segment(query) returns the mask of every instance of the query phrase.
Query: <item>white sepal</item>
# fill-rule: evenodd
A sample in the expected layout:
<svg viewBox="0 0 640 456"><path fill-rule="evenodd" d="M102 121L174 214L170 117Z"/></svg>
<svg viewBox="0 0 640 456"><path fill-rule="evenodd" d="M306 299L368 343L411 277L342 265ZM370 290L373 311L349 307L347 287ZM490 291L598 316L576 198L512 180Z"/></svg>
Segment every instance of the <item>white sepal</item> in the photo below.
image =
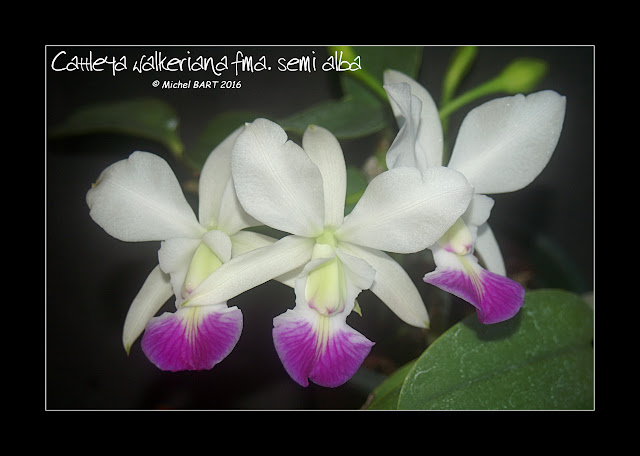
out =
<svg viewBox="0 0 640 456"><path fill-rule="evenodd" d="M564 121L566 98L553 91L547 90L525 96L521 94L492 100L479 106L468 113L461 125L448 167L461 171L474 186L477 193L486 194L509 192L519 190L533 181L544 168L550 159L559 139Z"/></svg>
<svg viewBox="0 0 640 456"><path fill-rule="evenodd" d="M369 289L403 321L416 327L425 328L429 326L429 316L420 294L413 281L399 263L383 252L347 243L341 243L340 248L367 262L376 272Z"/></svg>
<svg viewBox="0 0 640 456"><path fill-rule="evenodd" d="M129 309L125 320L123 332L123 343L125 350L129 353L131 346L144 330L147 323L160 309L163 305L173 294L173 289L167 275L163 273L158 265L151 272L133 301Z"/></svg>

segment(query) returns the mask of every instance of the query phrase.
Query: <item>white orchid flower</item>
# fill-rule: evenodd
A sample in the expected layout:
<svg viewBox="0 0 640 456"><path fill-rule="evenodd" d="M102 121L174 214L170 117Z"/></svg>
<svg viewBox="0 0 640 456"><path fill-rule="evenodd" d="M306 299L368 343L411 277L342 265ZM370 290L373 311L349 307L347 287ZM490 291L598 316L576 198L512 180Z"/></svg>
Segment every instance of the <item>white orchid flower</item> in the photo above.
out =
<svg viewBox="0 0 640 456"><path fill-rule="evenodd" d="M459 172L436 166L423 173L411 168L396 169L377 176L369 185L354 210L345 219L346 169L342 150L336 138L324 128L312 125L304 132L302 148L289 140L285 131L278 125L266 119L259 119L245 127L235 143L232 160L232 173L238 198L247 213L264 224L290 234L270 246L254 250L223 264L198 287L184 304L189 308L224 301L273 278L292 271L300 272L295 281L295 308L274 318L273 338L276 350L287 372L299 384L307 386L310 380L319 385L333 387L343 384L353 375L369 352L373 343L347 325L346 318L354 308L355 299L361 290L370 289L404 322L419 327L428 327L429 318L419 293L409 277L399 264L383 251L402 253L417 252L436 242L465 211L471 198L472 188Z"/></svg>
<svg viewBox="0 0 640 456"><path fill-rule="evenodd" d="M467 301L476 307L479 320L487 324L503 321L515 315L523 304L524 290L520 284L507 278L503 259L497 242L487 222L494 202L487 194L510 192L521 189L533 181L546 166L558 142L564 120L566 99L553 91L547 90L525 96L521 94L492 100L481 105L470 111L462 123L447 167L463 174L474 187L474 196L469 208L442 238L431 247L436 265L436 270L425 275L424 280ZM400 127L399 132L386 156L388 169L411 167L424 171L443 165L443 132L436 105L427 90L414 80L400 72L389 70L384 73L385 89ZM475 253L481 257L487 270L479 265Z"/></svg>
<svg viewBox="0 0 640 456"><path fill-rule="evenodd" d="M150 274L132 303L124 324L123 343L127 352L143 331L142 348L146 356L161 369L170 371L210 369L228 355L238 341L243 325L242 312L236 307L228 307L225 301L213 302L209 306L195 307L181 307L183 300L212 272L231 258L254 248L263 246L275 241L259 234L240 230L258 223L245 213L237 200L231 178L231 149L241 127L213 150L203 167L199 182L199 220L186 200L176 177L165 160L153 154L145 152L133 152L128 159L117 162L105 169L86 197L92 219L110 235L122 241L162 241L158 255L159 263ZM173 294L177 312L153 317Z"/></svg>

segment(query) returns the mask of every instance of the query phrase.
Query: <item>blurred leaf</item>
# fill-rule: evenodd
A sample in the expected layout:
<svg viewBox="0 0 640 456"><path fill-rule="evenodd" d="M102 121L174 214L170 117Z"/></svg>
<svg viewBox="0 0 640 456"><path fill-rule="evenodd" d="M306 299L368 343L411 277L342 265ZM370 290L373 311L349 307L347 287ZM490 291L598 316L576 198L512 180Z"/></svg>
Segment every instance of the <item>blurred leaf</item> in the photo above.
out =
<svg viewBox="0 0 640 456"><path fill-rule="evenodd" d="M366 189L368 183L365 175L361 170L350 165L347 169L347 186L345 206L345 214L350 213L355 206Z"/></svg>
<svg viewBox="0 0 640 456"><path fill-rule="evenodd" d="M340 100L332 100L318 104L284 119L277 120L279 124L285 129L299 134L303 133L310 124L319 125L329 130L339 139L350 139L365 136L376 132L385 126L385 114L380 105L366 100L361 100L347 97Z"/></svg>
<svg viewBox="0 0 640 456"><path fill-rule="evenodd" d="M560 290L538 290L527 293L524 305L518 315L510 320L495 325L481 325L474 314L453 326L430 346L416 362L409 372L399 394L398 409L447 409L460 410L495 409L593 409L593 311L578 295Z"/></svg>
<svg viewBox="0 0 640 456"><path fill-rule="evenodd" d="M580 271L577 265L564 249L548 237L538 233L532 233L524 245L528 246L528 254L533 265L533 269L535 273L533 280L537 288L560 288L577 293L584 293L590 291L590 287Z"/></svg>
<svg viewBox="0 0 640 456"><path fill-rule="evenodd" d="M235 130L243 125L247 122L251 122L257 118L263 117L263 114L249 111L229 111L216 116L210 120L201 133L193 147L189 147L185 152L185 158L189 164L198 170L202 169L205 162L212 150L216 147Z"/></svg>
<svg viewBox="0 0 640 456"><path fill-rule="evenodd" d="M181 157L184 148L178 134L178 118L172 107L158 99L138 99L124 101L110 102L86 106L81 108L68 117L62 124L49 130L49 137L54 138L93 133L119 133L142 137L160 142L165 146L176 156Z"/></svg>
<svg viewBox="0 0 640 456"><path fill-rule="evenodd" d="M407 375L415 363L415 361L412 361L401 367L392 374L371 393L364 407L363 408L370 410L393 410L397 409L398 400L401 388L405 381Z"/></svg>
<svg viewBox="0 0 640 456"><path fill-rule="evenodd" d="M351 71L338 72L344 96L340 99L322 102L294 115L278 121L284 128L301 135L309 124L315 124L328 129L339 139L351 139L366 136L380 131L392 119L389 115L389 105L387 100L383 100L361 81L354 77ZM360 56L361 67L367 71L377 83L382 84L384 70L390 68L404 72L414 78L417 74L421 61L422 47L406 47L388 46L382 47L356 46L352 48L356 56Z"/></svg>

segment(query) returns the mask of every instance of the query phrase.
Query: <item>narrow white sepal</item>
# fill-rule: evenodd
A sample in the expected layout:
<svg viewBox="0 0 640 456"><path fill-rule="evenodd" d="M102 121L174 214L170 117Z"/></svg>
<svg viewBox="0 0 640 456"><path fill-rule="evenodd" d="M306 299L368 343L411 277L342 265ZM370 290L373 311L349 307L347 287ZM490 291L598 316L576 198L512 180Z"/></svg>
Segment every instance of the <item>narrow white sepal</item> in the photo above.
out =
<svg viewBox="0 0 640 456"><path fill-rule="evenodd" d="M129 353L131 347L135 341L142 333L147 323L160 309L163 305L173 294L173 289L167 275L162 272L158 264L151 272L133 301L128 311L125 321L123 331L123 343L125 350Z"/></svg>
<svg viewBox="0 0 640 456"><path fill-rule="evenodd" d="M400 319L409 324L418 327L425 328L429 326L429 316L420 294L413 281L399 263L383 252L347 243L341 243L340 248L367 262L376 272L369 289L385 303Z"/></svg>
<svg viewBox="0 0 640 456"><path fill-rule="evenodd" d="M476 241L475 244L475 252L488 271L504 276L506 276L506 269L501 251L496 239L489 225L485 223L478 228Z"/></svg>

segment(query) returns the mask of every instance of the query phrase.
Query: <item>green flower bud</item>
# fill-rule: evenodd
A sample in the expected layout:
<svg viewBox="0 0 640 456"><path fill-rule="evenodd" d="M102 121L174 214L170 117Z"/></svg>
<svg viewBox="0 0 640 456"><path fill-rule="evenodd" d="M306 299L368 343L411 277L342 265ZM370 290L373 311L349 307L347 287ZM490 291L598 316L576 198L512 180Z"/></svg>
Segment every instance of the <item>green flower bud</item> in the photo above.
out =
<svg viewBox="0 0 640 456"><path fill-rule="evenodd" d="M510 94L514 94L528 92L532 91L536 86L546 75L548 71L548 66L546 62L540 59L526 58L519 58L509 64L498 77L501 83L502 89Z"/></svg>

